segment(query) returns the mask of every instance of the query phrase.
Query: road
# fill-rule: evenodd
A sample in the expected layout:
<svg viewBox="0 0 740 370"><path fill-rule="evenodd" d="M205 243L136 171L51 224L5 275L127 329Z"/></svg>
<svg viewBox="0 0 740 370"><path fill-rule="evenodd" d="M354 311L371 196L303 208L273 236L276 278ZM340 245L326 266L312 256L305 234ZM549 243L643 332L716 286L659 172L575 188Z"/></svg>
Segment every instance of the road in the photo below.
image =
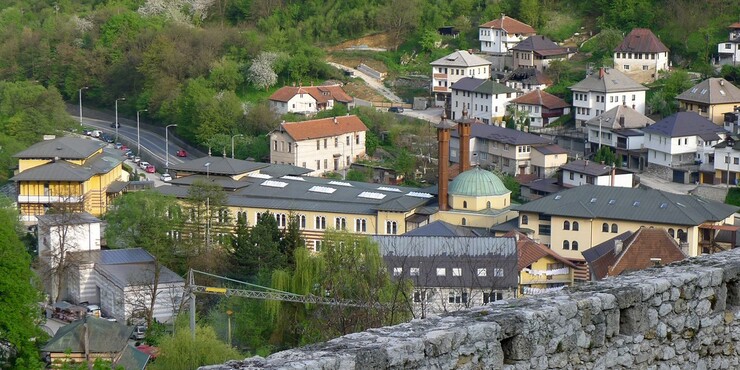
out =
<svg viewBox="0 0 740 370"><path fill-rule="evenodd" d="M330 65L341 70L345 71L349 71L353 72L355 76L360 78L372 88L392 102L403 102L403 100L387 88L384 86L382 82L354 68L336 63L332 62L326 62Z"/></svg>

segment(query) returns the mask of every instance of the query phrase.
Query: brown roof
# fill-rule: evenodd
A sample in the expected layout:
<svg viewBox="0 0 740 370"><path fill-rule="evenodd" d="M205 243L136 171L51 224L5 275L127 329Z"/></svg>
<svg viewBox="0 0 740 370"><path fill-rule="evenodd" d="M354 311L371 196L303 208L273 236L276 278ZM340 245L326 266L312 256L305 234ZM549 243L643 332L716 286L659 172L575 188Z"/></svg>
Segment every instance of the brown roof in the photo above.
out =
<svg viewBox="0 0 740 370"><path fill-rule="evenodd" d="M544 257L549 256L562 263L572 268L576 268L575 264L559 255L543 245L537 243L519 231L512 230L503 235L503 237L514 237L517 241L517 246L518 260L517 264L518 272Z"/></svg>
<svg viewBox="0 0 740 370"><path fill-rule="evenodd" d="M353 98L346 93L340 85L330 85L328 86L284 86L270 96L270 100L276 101L287 102L298 94L310 94L318 103L324 103L332 99L340 102L347 103L352 102Z"/></svg>
<svg viewBox="0 0 740 370"><path fill-rule="evenodd" d="M555 109L569 107L568 103L558 97L544 91L536 89L513 100L514 103L535 105L543 106L549 109Z"/></svg>
<svg viewBox="0 0 740 370"><path fill-rule="evenodd" d="M501 29L505 30L508 34L534 34L536 33L535 29L528 25L520 21L510 17L506 16L502 16L502 17L485 23L479 26L482 28Z"/></svg>
<svg viewBox="0 0 740 370"><path fill-rule="evenodd" d="M615 50L615 52L630 52L647 53L668 52L669 50L650 29L642 28L636 28L631 31L624 39L620 45Z"/></svg>
<svg viewBox="0 0 740 370"><path fill-rule="evenodd" d="M736 22L732 24L727 28L736 29L740 29L740 22Z"/></svg>
<svg viewBox="0 0 740 370"><path fill-rule="evenodd" d="M319 138L330 137L348 133L367 131L366 125L355 115L344 116L296 122L283 122L278 130L286 132L296 141Z"/></svg>

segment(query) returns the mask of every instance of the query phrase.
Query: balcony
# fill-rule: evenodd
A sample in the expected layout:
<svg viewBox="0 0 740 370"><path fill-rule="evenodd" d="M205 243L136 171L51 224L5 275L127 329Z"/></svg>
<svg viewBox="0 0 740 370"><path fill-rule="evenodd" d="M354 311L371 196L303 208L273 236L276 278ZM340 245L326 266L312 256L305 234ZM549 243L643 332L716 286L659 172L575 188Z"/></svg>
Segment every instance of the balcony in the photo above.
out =
<svg viewBox="0 0 740 370"><path fill-rule="evenodd" d="M434 75L433 73L433 78L437 80L447 80L448 76L447 74L435 73Z"/></svg>
<svg viewBox="0 0 740 370"><path fill-rule="evenodd" d="M18 203L35 203L39 204L62 203L78 203L82 201L82 196L62 196L40 195L18 195Z"/></svg>
<svg viewBox="0 0 740 370"><path fill-rule="evenodd" d="M434 92L449 92L449 89L447 87L443 86L434 86L433 89Z"/></svg>

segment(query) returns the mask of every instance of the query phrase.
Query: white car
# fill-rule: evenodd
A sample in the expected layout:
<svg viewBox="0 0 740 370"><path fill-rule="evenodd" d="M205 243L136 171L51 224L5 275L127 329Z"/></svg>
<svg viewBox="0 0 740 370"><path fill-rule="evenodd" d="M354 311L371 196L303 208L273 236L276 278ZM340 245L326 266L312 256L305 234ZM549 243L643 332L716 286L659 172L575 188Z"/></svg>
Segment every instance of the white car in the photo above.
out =
<svg viewBox="0 0 740 370"><path fill-rule="evenodd" d="M141 161L140 160L139 165L140 168L145 170L149 165L149 163L145 161Z"/></svg>
<svg viewBox="0 0 740 370"><path fill-rule="evenodd" d="M161 175L160 178L161 181L168 182L172 180L172 178L170 174L169 173L165 173Z"/></svg>
<svg viewBox="0 0 740 370"><path fill-rule="evenodd" d="M134 156L133 161L135 163L139 163L141 159L139 156Z"/></svg>

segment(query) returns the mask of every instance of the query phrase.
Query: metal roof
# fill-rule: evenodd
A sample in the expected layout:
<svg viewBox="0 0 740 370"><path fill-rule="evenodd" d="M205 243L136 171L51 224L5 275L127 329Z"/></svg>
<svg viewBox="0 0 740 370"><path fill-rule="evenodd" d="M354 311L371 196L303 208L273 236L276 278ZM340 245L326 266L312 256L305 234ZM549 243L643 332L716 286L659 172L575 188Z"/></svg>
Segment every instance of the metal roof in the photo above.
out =
<svg viewBox="0 0 740 370"><path fill-rule="evenodd" d="M566 54L568 53L568 49L560 46L545 36L541 35L533 35L515 45L511 50L524 51L532 51L539 54L553 55Z"/></svg>
<svg viewBox="0 0 740 370"><path fill-rule="evenodd" d="M455 237L433 236L409 236L405 235L397 236L389 236L379 235L372 238L379 243L380 250L383 255L432 257L436 256L477 257L491 255L507 256L516 255L515 238L489 237Z"/></svg>
<svg viewBox="0 0 740 370"><path fill-rule="evenodd" d="M577 160L568 163L562 166L561 165L561 169L579 173L596 176L600 176L608 174L611 172L612 167L607 165L602 164L597 162L585 160Z"/></svg>
<svg viewBox="0 0 740 370"><path fill-rule="evenodd" d="M79 212L72 215L68 214L57 214L49 213L42 215L37 215L36 217L40 224L51 225L55 226L60 225L87 224L85 223L99 223L102 221L88 212Z"/></svg>
<svg viewBox="0 0 740 370"><path fill-rule="evenodd" d="M204 174L219 175L238 175L259 170L271 166L267 163L255 162L229 158L225 157L219 157L207 156L184 162L180 164L170 164L170 169L181 171ZM208 167L204 166L209 163Z"/></svg>
<svg viewBox="0 0 740 370"><path fill-rule="evenodd" d="M109 264L95 264L95 270L111 280L119 287L123 289L128 286L141 286L153 284L155 277L155 267L154 262L147 262L145 263ZM180 283L184 283L184 279L166 267L162 266L160 267L158 284Z"/></svg>
<svg viewBox="0 0 740 370"><path fill-rule="evenodd" d="M482 124L471 124L471 137L495 141L507 144L518 145L549 144L552 142L539 136L522 131L499 126ZM451 133L452 137L459 137L458 133L456 130Z"/></svg>
<svg viewBox="0 0 740 370"><path fill-rule="evenodd" d="M487 231L483 233L479 230L472 228L455 225L449 223L441 220L438 220L417 228L403 234L403 236L428 236L451 237L453 236L464 237L492 236Z"/></svg>
<svg viewBox="0 0 740 370"><path fill-rule="evenodd" d="M472 196L498 196L512 193L504 185L500 178L490 171L483 170L479 167L475 167L460 174L450 183L448 193L453 195Z"/></svg>
<svg viewBox="0 0 740 370"><path fill-rule="evenodd" d="M740 89L728 81L723 78L710 78L700 82L687 90L676 96L676 100L693 102L713 105L716 104L731 104L740 102Z"/></svg>
<svg viewBox="0 0 740 370"><path fill-rule="evenodd" d="M26 170L11 178L12 181L59 181L82 182L92 177L94 173L91 169L64 161L57 161L34 167L30 169Z"/></svg>
<svg viewBox="0 0 740 370"><path fill-rule="evenodd" d="M13 156L20 159L52 159L56 158L63 159L84 159L90 156L106 145L105 143L91 138L63 137L39 142L20 152Z"/></svg>
<svg viewBox="0 0 740 370"><path fill-rule="evenodd" d="M715 125L713 122L695 112L678 112L659 121L643 129L644 133L650 133L664 136L673 137L700 136L707 134L714 134L714 136L719 133L729 133L721 126Z"/></svg>
<svg viewBox="0 0 740 370"><path fill-rule="evenodd" d="M599 127L600 124L603 129L611 129L613 130L629 128L643 128L651 124L655 123L655 121L633 109L625 105L619 105L587 121L587 125L595 127Z"/></svg>
<svg viewBox="0 0 740 370"><path fill-rule="evenodd" d="M473 54L472 54L465 50L458 50L444 57L434 61L429 64L434 66L463 67L488 66L492 63L487 60Z"/></svg>
<svg viewBox="0 0 740 370"><path fill-rule="evenodd" d="M469 77L464 77L451 85L450 89L455 90L466 91L494 95L499 94L516 93L517 90L508 86L493 81L489 79L480 79Z"/></svg>
<svg viewBox="0 0 740 370"><path fill-rule="evenodd" d="M260 169L260 173L269 175L275 177L279 177L287 175L296 176L300 176L305 175L313 171L313 170L306 168L292 165L284 164L270 164L268 167Z"/></svg>
<svg viewBox="0 0 740 370"><path fill-rule="evenodd" d="M570 87L571 91L587 92L591 91L605 93L639 91L646 91L648 88L636 82L623 73L613 68L603 68L604 73L604 77L600 79L600 75L599 71L591 74L581 81Z"/></svg>
<svg viewBox="0 0 740 370"><path fill-rule="evenodd" d="M117 322L112 322L105 319L88 316L82 319L73 322L60 328L54 336L41 350L45 352L64 353L62 352L81 353L85 351L83 339L85 336L85 324L87 324L88 335L90 348L88 352L95 353L118 353L124 350L128 344L128 340L134 328L130 327Z"/></svg>

